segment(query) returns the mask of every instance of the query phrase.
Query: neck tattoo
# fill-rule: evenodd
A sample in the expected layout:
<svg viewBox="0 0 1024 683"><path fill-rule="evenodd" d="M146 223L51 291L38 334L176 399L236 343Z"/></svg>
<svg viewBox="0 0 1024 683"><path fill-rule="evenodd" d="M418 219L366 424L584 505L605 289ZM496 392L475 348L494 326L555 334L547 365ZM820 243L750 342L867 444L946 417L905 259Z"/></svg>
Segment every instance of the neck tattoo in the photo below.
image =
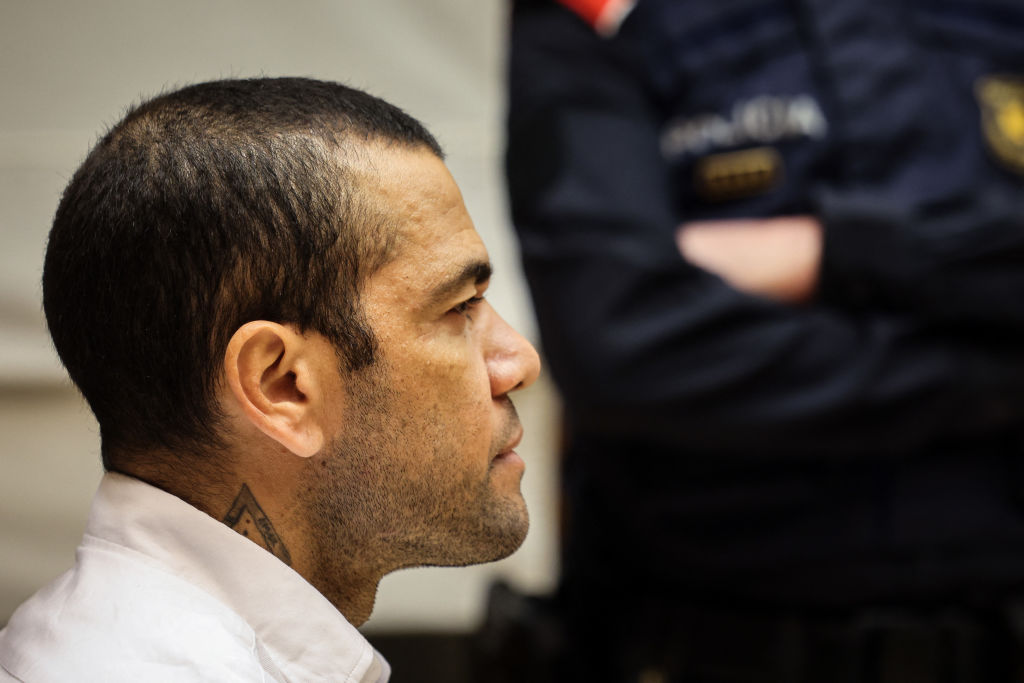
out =
<svg viewBox="0 0 1024 683"><path fill-rule="evenodd" d="M223 521L228 526L270 552L287 565L291 565L291 559L290 554L278 535L266 514L257 502L247 485L243 484L239 493Z"/></svg>

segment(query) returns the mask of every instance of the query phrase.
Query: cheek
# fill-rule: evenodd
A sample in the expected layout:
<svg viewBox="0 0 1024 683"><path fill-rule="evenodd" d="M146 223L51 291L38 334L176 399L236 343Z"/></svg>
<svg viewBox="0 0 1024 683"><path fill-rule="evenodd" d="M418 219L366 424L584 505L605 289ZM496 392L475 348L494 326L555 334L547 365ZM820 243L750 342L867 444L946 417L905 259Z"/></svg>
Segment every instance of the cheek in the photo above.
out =
<svg viewBox="0 0 1024 683"><path fill-rule="evenodd" d="M402 394L399 410L403 410L405 419L418 425L422 431L417 434L406 434L408 438L422 442L429 450L444 451L440 455L450 458L453 453L461 453L467 458L477 457L484 458L489 454L496 413L491 395L489 375L482 354L469 337L440 339L413 349L406 347L408 353L397 359L392 376L396 390Z"/></svg>
<svg viewBox="0 0 1024 683"><path fill-rule="evenodd" d="M431 404L427 409L438 429L444 430L450 437L444 441L454 440L464 442L466 448L477 451L480 447L489 445L492 416L493 411L486 377L482 378L474 375L453 374L440 374L434 377Z"/></svg>
<svg viewBox="0 0 1024 683"><path fill-rule="evenodd" d="M464 367L450 365L431 375L430 406L426 406L425 414L429 415L425 428L431 439L436 444L439 457L470 469L478 469L474 466L487 467L491 453L495 414L489 390L489 383L485 372L470 372Z"/></svg>
<svg viewBox="0 0 1024 683"><path fill-rule="evenodd" d="M418 383L422 386L433 388L438 396L446 401L472 405L488 403L491 397L489 376L482 354L475 352L470 344L462 348L448 349L443 353L437 353L421 358L419 364L424 378Z"/></svg>

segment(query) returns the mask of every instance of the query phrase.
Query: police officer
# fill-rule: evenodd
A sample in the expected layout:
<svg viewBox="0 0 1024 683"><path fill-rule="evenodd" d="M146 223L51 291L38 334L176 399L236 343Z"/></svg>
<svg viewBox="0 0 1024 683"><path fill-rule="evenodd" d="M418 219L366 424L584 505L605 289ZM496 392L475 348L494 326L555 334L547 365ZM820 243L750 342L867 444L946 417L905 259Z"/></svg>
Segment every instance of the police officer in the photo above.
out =
<svg viewBox="0 0 1024 683"><path fill-rule="evenodd" d="M564 478L566 519L560 600L569 642L561 681L1008 681L1022 668L1015 627L1024 574L1024 9L1016 0L790 0L564 0L517 0L513 15L507 167L513 216L551 370L565 398L567 437Z"/></svg>

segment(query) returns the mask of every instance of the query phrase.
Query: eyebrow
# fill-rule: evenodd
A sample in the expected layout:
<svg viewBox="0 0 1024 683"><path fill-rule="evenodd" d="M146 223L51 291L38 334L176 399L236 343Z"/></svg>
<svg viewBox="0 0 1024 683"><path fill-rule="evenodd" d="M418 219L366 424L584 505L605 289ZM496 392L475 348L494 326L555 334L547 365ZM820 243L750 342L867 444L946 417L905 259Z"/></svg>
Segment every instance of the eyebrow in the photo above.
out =
<svg viewBox="0 0 1024 683"><path fill-rule="evenodd" d="M492 277L493 271L491 264L487 261L480 260L467 263L454 275L444 281L430 292L429 299L432 304L439 304L446 301L452 297L469 282L478 285L486 282Z"/></svg>

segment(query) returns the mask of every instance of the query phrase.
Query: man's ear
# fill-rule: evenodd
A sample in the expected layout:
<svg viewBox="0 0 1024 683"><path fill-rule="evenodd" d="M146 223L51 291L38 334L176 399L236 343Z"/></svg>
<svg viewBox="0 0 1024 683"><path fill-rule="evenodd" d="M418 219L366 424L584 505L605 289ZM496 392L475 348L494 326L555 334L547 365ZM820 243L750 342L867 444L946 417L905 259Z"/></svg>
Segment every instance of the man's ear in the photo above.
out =
<svg viewBox="0 0 1024 683"><path fill-rule="evenodd" d="M310 457L322 449L327 439L322 411L324 379L320 374L325 370L317 354L319 346L289 326L266 321L252 321L238 328L228 343L224 360L225 381L241 413L260 431L300 457Z"/></svg>

